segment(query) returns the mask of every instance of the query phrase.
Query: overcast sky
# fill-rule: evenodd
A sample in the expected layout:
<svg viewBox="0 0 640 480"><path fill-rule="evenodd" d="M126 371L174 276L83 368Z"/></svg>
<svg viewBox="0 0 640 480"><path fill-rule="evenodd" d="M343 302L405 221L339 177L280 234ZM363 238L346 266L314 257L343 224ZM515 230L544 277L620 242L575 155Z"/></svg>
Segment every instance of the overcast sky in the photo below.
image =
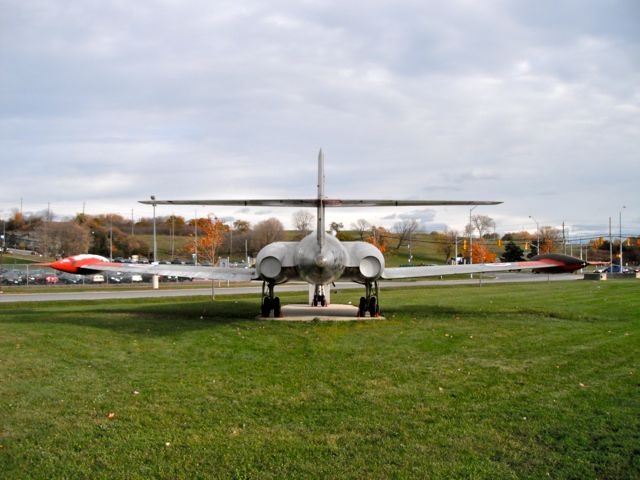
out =
<svg viewBox="0 0 640 480"><path fill-rule="evenodd" d="M50 208L57 214L74 214L86 203L86 212L151 216L151 208L135 203L152 195L172 199L294 197L315 196L317 152L322 146L326 157L327 196L351 198L502 200L505 204L474 211L496 218L499 232L535 228L531 215L542 225L568 224L572 233L604 228L612 215L616 229L622 205L624 232L640 234L640 1L510 1L280 1L264 2L173 0L108 1L0 0L0 217L6 217L23 201L25 213ZM421 218L425 228L462 228L470 212L465 206L433 209L331 210L327 218L348 224L360 217L390 227L401 215ZM213 208L198 211L255 221L276 215L289 225L292 210ZM162 207L157 213L193 215L193 208Z"/></svg>

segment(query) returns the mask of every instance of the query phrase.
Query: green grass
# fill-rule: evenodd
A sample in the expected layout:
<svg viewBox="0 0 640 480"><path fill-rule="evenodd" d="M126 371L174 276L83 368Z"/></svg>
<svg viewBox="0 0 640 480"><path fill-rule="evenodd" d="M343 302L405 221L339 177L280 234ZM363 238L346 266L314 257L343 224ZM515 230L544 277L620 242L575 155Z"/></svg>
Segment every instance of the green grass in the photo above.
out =
<svg viewBox="0 0 640 480"><path fill-rule="evenodd" d="M637 282L569 283L420 288L382 291L386 320L338 323L288 323L253 321L259 300L254 297L222 298L212 303L201 298L1 305L0 315L0 478L636 478L640 477L640 286ZM358 299L355 291L331 295L335 303ZM303 300L304 294L282 295L286 302Z"/></svg>

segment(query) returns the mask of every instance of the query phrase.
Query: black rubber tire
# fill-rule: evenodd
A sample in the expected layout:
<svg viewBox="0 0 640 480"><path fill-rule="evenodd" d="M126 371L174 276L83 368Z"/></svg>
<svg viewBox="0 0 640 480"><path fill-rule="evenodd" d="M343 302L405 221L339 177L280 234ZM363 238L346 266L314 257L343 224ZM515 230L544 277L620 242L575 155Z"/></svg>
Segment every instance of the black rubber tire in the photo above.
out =
<svg viewBox="0 0 640 480"><path fill-rule="evenodd" d="M270 298L266 297L265 297L261 306L261 316L265 318L269 317L269 316L271 309L271 303Z"/></svg>
<svg viewBox="0 0 640 480"><path fill-rule="evenodd" d="M370 314L371 317L376 317L378 312L378 307L376 297L371 297L369 301L368 310Z"/></svg>
<svg viewBox="0 0 640 480"><path fill-rule="evenodd" d="M360 300L358 310L358 315L359 317L363 317L365 316L366 308L366 301L365 297L361 297Z"/></svg>
<svg viewBox="0 0 640 480"><path fill-rule="evenodd" d="M320 295L320 304L322 307L326 307L327 305L326 298L323 294L321 297Z"/></svg>
<svg viewBox="0 0 640 480"><path fill-rule="evenodd" d="M273 303L274 318L280 318L282 313L281 310L281 303L279 297L275 297Z"/></svg>

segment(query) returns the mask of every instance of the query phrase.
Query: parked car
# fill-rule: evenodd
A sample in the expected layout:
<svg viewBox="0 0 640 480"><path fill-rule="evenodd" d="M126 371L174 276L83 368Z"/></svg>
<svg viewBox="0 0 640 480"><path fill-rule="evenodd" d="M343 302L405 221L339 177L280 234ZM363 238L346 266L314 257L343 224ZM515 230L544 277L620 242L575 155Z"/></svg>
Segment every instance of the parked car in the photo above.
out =
<svg viewBox="0 0 640 480"><path fill-rule="evenodd" d="M95 274L93 275L89 275L87 279L89 283L103 283L105 282L105 278L104 275L100 274Z"/></svg>
<svg viewBox="0 0 640 480"><path fill-rule="evenodd" d="M58 275L59 281L60 283L73 285L82 284L83 282L83 276L81 275L72 274L68 273L62 273Z"/></svg>
<svg viewBox="0 0 640 480"><path fill-rule="evenodd" d="M630 273L633 271L628 268L622 266L622 270L620 266L615 264L613 265L598 269L594 272L599 273Z"/></svg>

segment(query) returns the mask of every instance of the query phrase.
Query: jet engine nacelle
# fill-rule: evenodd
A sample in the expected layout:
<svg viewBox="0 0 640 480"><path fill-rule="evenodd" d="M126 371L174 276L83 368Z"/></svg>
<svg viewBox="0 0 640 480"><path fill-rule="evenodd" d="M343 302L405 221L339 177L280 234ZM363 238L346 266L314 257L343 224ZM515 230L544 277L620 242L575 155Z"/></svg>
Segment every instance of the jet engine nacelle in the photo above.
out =
<svg viewBox="0 0 640 480"><path fill-rule="evenodd" d="M287 281L290 277L287 271L292 265L291 254L293 250L291 245L296 242L275 242L262 248L258 254L256 260L256 273L261 279L270 282L281 283Z"/></svg>
<svg viewBox="0 0 640 480"><path fill-rule="evenodd" d="M380 278L385 267L384 257L378 248L371 244L366 242L345 242L344 244L348 252L348 263L349 267L345 273L344 277L360 283L370 282Z"/></svg>

